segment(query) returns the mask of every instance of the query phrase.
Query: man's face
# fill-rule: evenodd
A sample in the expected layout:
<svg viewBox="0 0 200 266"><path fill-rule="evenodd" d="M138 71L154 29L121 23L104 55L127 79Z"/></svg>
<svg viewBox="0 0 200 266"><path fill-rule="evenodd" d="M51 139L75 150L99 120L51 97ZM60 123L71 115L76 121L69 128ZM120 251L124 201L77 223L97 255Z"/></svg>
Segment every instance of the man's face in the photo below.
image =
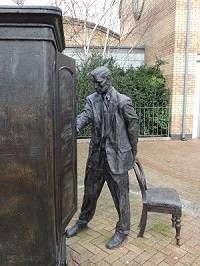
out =
<svg viewBox="0 0 200 266"><path fill-rule="evenodd" d="M98 75L94 77L93 76L93 80L96 92L99 94L105 94L107 92L111 85L111 83L110 79L109 79L106 77L102 75Z"/></svg>

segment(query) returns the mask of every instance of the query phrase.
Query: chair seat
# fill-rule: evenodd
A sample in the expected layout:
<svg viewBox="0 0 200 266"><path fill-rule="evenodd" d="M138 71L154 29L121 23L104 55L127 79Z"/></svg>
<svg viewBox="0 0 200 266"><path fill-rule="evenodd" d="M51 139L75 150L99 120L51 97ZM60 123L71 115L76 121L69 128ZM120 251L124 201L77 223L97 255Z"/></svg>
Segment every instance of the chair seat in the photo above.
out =
<svg viewBox="0 0 200 266"><path fill-rule="evenodd" d="M152 188L148 189L146 183L146 178L141 164L138 158L136 158L135 163L133 168L140 187L142 196L143 204L142 212L139 225L140 230L137 237L142 237L145 231L147 220L147 215L148 211L151 212L155 212L162 213L171 214L172 225L176 230L176 244L180 247L180 237L181 223L182 209L182 205L178 194L176 190L172 188L164 188L160 187Z"/></svg>
<svg viewBox="0 0 200 266"><path fill-rule="evenodd" d="M171 208L181 210L182 206L179 196L176 190L171 188L163 188L157 187L155 188L151 188L146 190L146 199L144 203L146 205L150 207Z"/></svg>

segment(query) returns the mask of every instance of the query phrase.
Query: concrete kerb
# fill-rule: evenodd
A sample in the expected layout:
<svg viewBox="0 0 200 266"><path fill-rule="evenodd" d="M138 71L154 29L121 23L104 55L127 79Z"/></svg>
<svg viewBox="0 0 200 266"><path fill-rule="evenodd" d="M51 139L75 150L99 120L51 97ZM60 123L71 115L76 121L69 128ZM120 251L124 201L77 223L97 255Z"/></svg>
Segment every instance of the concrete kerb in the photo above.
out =
<svg viewBox="0 0 200 266"><path fill-rule="evenodd" d="M167 141L172 139L169 137L141 137L140 139L139 137L139 141L162 141L160 140ZM90 142L90 138L77 138L77 142L78 144L81 143L88 143Z"/></svg>

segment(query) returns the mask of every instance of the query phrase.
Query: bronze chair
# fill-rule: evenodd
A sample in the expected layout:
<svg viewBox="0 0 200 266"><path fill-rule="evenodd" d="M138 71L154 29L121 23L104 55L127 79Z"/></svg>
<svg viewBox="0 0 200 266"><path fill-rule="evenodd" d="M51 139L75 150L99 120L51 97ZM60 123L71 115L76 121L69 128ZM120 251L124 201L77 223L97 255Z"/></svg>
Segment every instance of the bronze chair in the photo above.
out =
<svg viewBox="0 0 200 266"><path fill-rule="evenodd" d="M180 235L181 225L182 205L179 196L176 190L172 188L163 188L159 187L153 188L147 188L145 175L141 164L137 157L133 168L135 172L137 180L139 184L142 196L143 206L142 213L139 226L140 230L137 237L143 237L146 225L147 219L147 212L149 211L154 212L172 214L172 227L176 226L175 227L176 231L176 244L180 247Z"/></svg>

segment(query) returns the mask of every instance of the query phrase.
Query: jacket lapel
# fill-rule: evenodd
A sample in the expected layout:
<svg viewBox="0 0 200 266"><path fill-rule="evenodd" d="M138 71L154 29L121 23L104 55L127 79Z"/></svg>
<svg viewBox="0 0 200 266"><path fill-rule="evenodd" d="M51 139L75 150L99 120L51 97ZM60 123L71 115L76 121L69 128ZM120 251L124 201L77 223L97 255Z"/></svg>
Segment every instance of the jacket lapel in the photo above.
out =
<svg viewBox="0 0 200 266"><path fill-rule="evenodd" d="M110 115L110 120L111 124L110 124L111 126L114 118L114 116L117 110L118 105L117 102L117 93L115 89L113 87L112 89L111 97L110 99L108 111Z"/></svg>
<svg viewBox="0 0 200 266"><path fill-rule="evenodd" d="M96 127L97 125L99 129L101 126L101 120L102 104L102 100L101 95L97 94L94 102L94 106L93 110L94 114L94 118L96 121Z"/></svg>
<svg viewBox="0 0 200 266"><path fill-rule="evenodd" d="M117 98L117 94L116 90L112 87L111 95L108 107L108 111L110 124L109 126L111 127L113 123L114 116L116 112L118 107ZM102 120L102 99L101 95L97 94L94 102L94 106L93 110L94 114L94 118L96 122L97 123L95 123L98 128L101 128Z"/></svg>

